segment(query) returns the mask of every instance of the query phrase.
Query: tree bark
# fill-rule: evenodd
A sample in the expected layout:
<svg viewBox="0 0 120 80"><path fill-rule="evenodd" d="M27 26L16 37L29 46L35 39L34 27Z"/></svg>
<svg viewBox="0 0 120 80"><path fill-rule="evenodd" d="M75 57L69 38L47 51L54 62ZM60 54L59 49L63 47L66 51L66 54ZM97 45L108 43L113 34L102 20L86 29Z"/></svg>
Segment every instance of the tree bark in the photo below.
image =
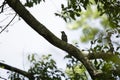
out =
<svg viewBox="0 0 120 80"><path fill-rule="evenodd" d="M58 38L50 31L42 24L37 20L36 20L30 12L23 6L19 0L6 0L7 4L21 17L22 17L23 20L33 29L40 35L42 36L49 42L53 45L67 52L69 52L67 53L73 56L77 59L81 61L86 68L89 73L92 79L93 78L94 80L94 75L95 77L97 72L96 71L96 70L92 65L87 58L84 57L84 56L79 49L78 49L72 45L63 41Z"/></svg>

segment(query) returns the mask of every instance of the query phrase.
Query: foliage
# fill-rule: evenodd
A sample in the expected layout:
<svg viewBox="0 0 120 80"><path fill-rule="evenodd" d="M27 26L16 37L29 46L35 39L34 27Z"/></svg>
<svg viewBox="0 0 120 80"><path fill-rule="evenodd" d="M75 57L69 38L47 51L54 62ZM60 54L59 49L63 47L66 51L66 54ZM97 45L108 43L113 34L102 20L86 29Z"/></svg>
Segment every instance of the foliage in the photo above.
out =
<svg viewBox="0 0 120 80"><path fill-rule="evenodd" d="M43 79L52 80L62 80L62 77L65 77L65 74L57 68L56 63L53 59L49 58L52 56L50 55L47 56L43 55L42 58L38 59L39 60L35 59L35 55L33 53L31 57L29 54L28 59L30 61L31 65L29 70L27 71L30 73L34 75L35 79L36 80L45 80Z"/></svg>
<svg viewBox="0 0 120 80"><path fill-rule="evenodd" d="M112 26L111 24L110 26L109 20L106 15L104 15L100 16L100 12L98 11L96 6L94 5L92 5L86 8L88 9L84 11L85 10L81 11L80 15L81 14L80 18L79 18L75 21L74 21L71 23L69 23L68 28L69 29L75 30L80 28L82 31L81 33L83 34L80 36L80 41L83 42L88 42L90 40L96 39L94 38L98 36L96 35L101 32L104 32L104 30L109 28L109 30Z"/></svg>
<svg viewBox="0 0 120 80"><path fill-rule="evenodd" d="M18 73L10 71L7 72L9 76L8 79L13 80L25 80L25 77Z"/></svg>
<svg viewBox="0 0 120 80"><path fill-rule="evenodd" d="M35 5L40 4L40 2L44 1L45 3L45 0L26 0L25 6L29 7L33 7L34 3Z"/></svg>
<svg viewBox="0 0 120 80"><path fill-rule="evenodd" d="M80 38L81 41L83 42L87 42L87 41L95 39L96 35L100 32L102 31L102 33L105 29L110 28L116 28L120 27L120 11L119 13L120 7L120 1L118 0L103 0L105 1L99 0L67 0L67 7L66 5L65 7L66 4L62 4L61 6L62 10L61 13L54 13L58 16L62 17L66 22L70 22L70 26L67 28L71 29L75 29L82 28L82 32L83 34ZM91 23L93 24L91 25L90 26L91 21L99 21L100 24L97 26L93 25L95 23ZM88 32L88 33L85 32L89 31ZM72 25L71 23L72 21Z"/></svg>
<svg viewBox="0 0 120 80"><path fill-rule="evenodd" d="M94 39L96 34L98 33L98 29L97 28L93 28L88 26L85 26L82 31L83 34L80 38L81 41L83 42L87 42L89 40L93 40Z"/></svg>
<svg viewBox="0 0 120 80"><path fill-rule="evenodd" d="M66 55L65 58L66 59L68 60L67 64L65 65L67 65L65 73L57 68L56 63L52 58L51 60L51 56L50 54L46 56L44 55L40 58L39 59L38 55L34 54L30 55L28 55L28 60L30 63L30 69L27 71L31 74L34 75L34 79L37 80L45 80L43 79L52 80L63 80L61 79L68 80L86 80L88 79L88 75L87 75L85 67L79 62L81 61L79 61L73 57L69 55ZM23 80L27 79L27 78L18 73L9 71L7 72L9 75L8 79L13 80Z"/></svg>
<svg viewBox="0 0 120 80"><path fill-rule="evenodd" d="M106 14L108 16L109 20L113 26L114 25L116 27L120 26L119 24L120 20L120 12L119 14L120 6L120 1L118 0L103 0L105 1L99 0L67 0L67 6L64 6L64 4L61 5L62 10L61 14L57 13L55 14L61 17L66 21L71 21L71 19L75 20L77 16L78 17L79 17L81 16L80 11L81 13L82 9L87 10L87 9L90 5L94 5L93 4L97 6L97 8L100 13L100 15Z"/></svg>
<svg viewBox="0 0 120 80"><path fill-rule="evenodd" d="M112 22L113 25L115 25L115 27L117 27L120 26L120 25L118 25L120 21L120 13L119 10L120 10L120 1L119 0L104 0L103 2L102 0L95 0L96 5L97 4L97 7L98 9L101 12L101 14L103 14L106 13L111 23ZM114 26L113 27L114 27Z"/></svg>
<svg viewBox="0 0 120 80"><path fill-rule="evenodd" d="M46 56L44 55L40 58L39 59L38 55L34 54L30 55L28 55L28 60L30 63L30 69L28 69L28 73L32 74L34 76L34 80L45 80L43 79L52 80L61 80L66 78L65 73L57 68L56 63L52 58L51 60L51 55L50 54ZM23 76L18 73L14 72L8 72L9 74L9 78L7 79L16 80L24 80L27 78Z"/></svg>
<svg viewBox="0 0 120 80"><path fill-rule="evenodd" d="M85 67L79 62L81 61L79 61L73 57L69 55L66 55L65 58L66 59L69 61L65 64L67 65L65 73L57 68L56 63L52 58L51 60L51 56L50 54L46 56L44 55L40 58L39 59L38 55L34 54L31 55L28 55L28 60L30 63L30 69L27 71L31 74L34 75L35 80L42 80L46 79L51 80L63 80L61 79L70 80L86 80L88 79L88 75L87 75ZM21 74L15 72L9 71L7 72L9 76L8 79L13 80L23 80L27 79L26 77L21 75Z"/></svg>
<svg viewBox="0 0 120 80"><path fill-rule="evenodd" d="M119 75L120 71L120 46L119 42L118 42L120 38L118 30L114 29L109 29L108 31L107 29L105 33L98 34L100 35L95 39L96 40L91 41L91 45L90 49L86 50L82 50L89 54L89 56L91 56L92 57L90 61L99 72L103 72L104 73L95 79L98 80L116 80L120 78L120 73ZM86 70L82 64L73 57L71 56L67 56L65 57L69 59L69 63L67 63L66 73L68 74L71 80L88 80L88 76L90 76L86 74ZM78 79L75 79L76 78Z"/></svg>
<svg viewBox="0 0 120 80"><path fill-rule="evenodd" d="M111 29L107 30L105 31L107 32L99 34L98 38L92 41L91 40L91 45L90 49L86 50L82 50L88 53L90 57L91 56L92 57L90 61L99 72L103 72L103 74L101 74L98 78L97 76L95 80L115 80L120 79L120 73L119 75L120 71L120 46L119 42L118 42L120 38L118 30L114 29L112 30ZM66 68L66 72L70 79L71 80L88 80L89 75L87 75L87 72L84 66L76 59L72 56L68 55L64 58L68 59L67 67Z"/></svg>
<svg viewBox="0 0 120 80"><path fill-rule="evenodd" d="M79 62L81 61L79 61L73 57L69 55L67 55L66 54L65 59L68 59L68 63L65 65L67 65L66 70L67 75L68 75L70 80L88 80L88 75L86 74L86 70L84 66Z"/></svg>
<svg viewBox="0 0 120 80"><path fill-rule="evenodd" d="M92 60L93 65L97 68L95 69L102 70L103 74L104 73L102 77L101 75L101 79L99 78L96 80L100 80L102 79L107 80L111 79L109 80L116 80L119 76L120 78L120 73L119 75L120 69L120 62L119 64L120 60L120 49L119 51L120 45L116 40L117 39L119 40L120 38L117 36L120 34L115 30L108 30L107 29L106 34L101 34L99 35L100 37L93 41L91 41L91 47L88 51L89 55L91 55L95 58ZM115 36L113 40L113 35L116 35L116 37L115 39ZM100 55L98 56L95 55ZM117 35L115 34L119 34Z"/></svg>
<svg viewBox="0 0 120 80"><path fill-rule="evenodd" d="M65 21L68 21L68 20L71 21L71 19L74 19L75 20L76 19L76 15L78 17L80 16L80 13L82 9L81 7L83 7L86 8L87 6L90 3L89 0L67 0L67 6L65 7L64 4L61 5L62 11L61 14L56 13L56 15L57 15L63 18ZM63 14L61 15L61 14Z"/></svg>

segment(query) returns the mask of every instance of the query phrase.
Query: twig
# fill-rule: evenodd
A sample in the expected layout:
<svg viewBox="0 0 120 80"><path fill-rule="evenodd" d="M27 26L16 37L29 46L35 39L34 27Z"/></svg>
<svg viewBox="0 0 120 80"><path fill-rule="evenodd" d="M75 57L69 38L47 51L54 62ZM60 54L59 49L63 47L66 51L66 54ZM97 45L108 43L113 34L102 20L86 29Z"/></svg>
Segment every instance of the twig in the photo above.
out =
<svg viewBox="0 0 120 80"><path fill-rule="evenodd" d="M6 80L8 80L4 78L0 76L0 79Z"/></svg>
<svg viewBox="0 0 120 80"><path fill-rule="evenodd" d="M2 8L0 12L1 14L3 11L4 7L6 3L6 1L4 1L2 5L1 4L0 8Z"/></svg>
<svg viewBox="0 0 120 80"><path fill-rule="evenodd" d="M17 14L17 12L15 15L9 23L0 31L0 34L6 29L15 18Z"/></svg>

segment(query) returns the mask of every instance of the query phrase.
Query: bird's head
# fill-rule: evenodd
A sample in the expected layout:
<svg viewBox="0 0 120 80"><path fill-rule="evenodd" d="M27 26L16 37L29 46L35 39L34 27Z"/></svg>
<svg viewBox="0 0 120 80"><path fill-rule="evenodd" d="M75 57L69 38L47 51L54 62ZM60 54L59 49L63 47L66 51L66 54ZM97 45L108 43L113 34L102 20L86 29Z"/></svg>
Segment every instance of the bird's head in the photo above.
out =
<svg viewBox="0 0 120 80"><path fill-rule="evenodd" d="M66 33L63 31L61 31L61 33Z"/></svg>

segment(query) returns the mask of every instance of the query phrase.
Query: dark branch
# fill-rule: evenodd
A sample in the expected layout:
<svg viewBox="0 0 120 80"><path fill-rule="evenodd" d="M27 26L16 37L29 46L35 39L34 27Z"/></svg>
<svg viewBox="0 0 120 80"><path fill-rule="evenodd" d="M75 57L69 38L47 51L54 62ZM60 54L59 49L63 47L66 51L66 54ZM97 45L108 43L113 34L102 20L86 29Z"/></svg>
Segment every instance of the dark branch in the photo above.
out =
<svg viewBox="0 0 120 80"><path fill-rule="evenodd" d="M25 71L19 69L6 64L0 62L0 67L2 67L2 69L7 69L5 70L13 71L22 75L30 79L32 78L33 79L35 78L29 73Z"/></svg>
<svg viewBox="0 0 120 80"><path fill-rule="evenodd" d="M17 12L15 15L11 20L0 32L0 34L6 29L15 18L17 14Z"/></svg>
<svg viewBox="0 0 120 80"><path fill-rule="evenodd" d="M5 0L1 6L0 5L1 10L0 13L2 13L4 9L4 7L6 3L6 2Z"/></svg>
<svg viewBox="0 0 120 80"><path fill-rule="evenodd" d="M115 54L105 53L98 53L92 54L94 53L91 53L86 56L86 57L91 60L94 59L102 59L106 61L111 61L118 65L120 65L120 61L119 54Z"/></svg>
<svg viewBox="0 0 120 80"><path fill-rule="evenodd" d="M8 80L7 79L0 76L0 79L4 80Z"/></svg>

